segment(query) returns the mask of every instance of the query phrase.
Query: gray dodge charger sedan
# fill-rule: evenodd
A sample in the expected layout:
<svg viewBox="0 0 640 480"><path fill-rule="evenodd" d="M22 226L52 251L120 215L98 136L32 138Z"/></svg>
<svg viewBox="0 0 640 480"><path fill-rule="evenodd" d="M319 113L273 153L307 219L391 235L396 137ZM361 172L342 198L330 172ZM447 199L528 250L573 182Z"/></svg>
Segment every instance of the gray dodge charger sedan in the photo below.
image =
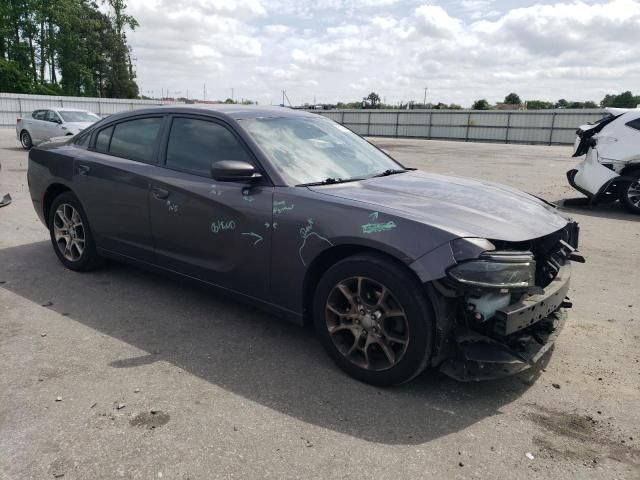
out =
<svg viewBox="0 0 640 480"><path fill-rule="evenodd" d="M409 381L430 365L460 380L486 379L519 372L535 364L553 343L564 322L571 261L585 261L577 254L579 226L542 200L504 185L432 174L405 167L345 127L317 115L281 108L168 106L112 115L71 138L42 144L29 153L28 181L35 210L50 232L54 251L65 267L82 272L96 267L107 257L201 283L299 323L312 322L325 349L340 367L359 380L379 385L394 385Z"/></svg>

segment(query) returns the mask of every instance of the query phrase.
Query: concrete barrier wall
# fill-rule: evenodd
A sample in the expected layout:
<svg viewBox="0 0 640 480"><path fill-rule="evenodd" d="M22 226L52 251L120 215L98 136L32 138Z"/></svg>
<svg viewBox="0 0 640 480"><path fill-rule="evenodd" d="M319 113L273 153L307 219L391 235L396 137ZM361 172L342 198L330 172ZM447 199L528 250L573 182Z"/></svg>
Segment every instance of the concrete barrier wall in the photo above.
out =
<svg viewBox="0 0 640 480"><path fill-rule="evenodd" d="M559 110L510 111L440 110L309 110L312 112L331 118L360 135L371 136L460 140L467 141L537 144L574 144L576 127L601 119L606 112L602 109Z"/></svg>

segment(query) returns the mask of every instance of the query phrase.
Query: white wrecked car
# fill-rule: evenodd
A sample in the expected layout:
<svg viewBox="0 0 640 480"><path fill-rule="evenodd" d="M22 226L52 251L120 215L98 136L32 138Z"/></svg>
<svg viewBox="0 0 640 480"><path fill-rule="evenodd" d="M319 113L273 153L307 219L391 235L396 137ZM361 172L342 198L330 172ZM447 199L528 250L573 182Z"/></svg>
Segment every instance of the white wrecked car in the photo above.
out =
<svg viewBox="0 0 640 480"><path fill-rule="evenodd" d="M576 140L574 157L586 155L585 159L573 169L566 173L570 185L588 197L592 203L620 200L621 204L629 211L640 214L640 108L633 109L607 108L608 115L596 123L579 127Z"/></svg>

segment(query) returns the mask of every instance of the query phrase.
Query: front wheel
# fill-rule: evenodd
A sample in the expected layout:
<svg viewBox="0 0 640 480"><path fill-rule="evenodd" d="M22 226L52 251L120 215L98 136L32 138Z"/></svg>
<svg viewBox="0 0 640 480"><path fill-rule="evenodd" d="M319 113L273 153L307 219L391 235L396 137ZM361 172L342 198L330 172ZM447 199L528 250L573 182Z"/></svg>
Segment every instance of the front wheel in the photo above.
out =
<svg viewBox="0 0 640 480"><path fill-rule="evenodd" d="M54 199L49 212L49 227L51 240L55 253L63 264L69 269L79 271L85 271L93 269L101 264L101 260L98 256L88 220L82 206L76 196L70 192L64 192Z"/></svg>
<svg viewBox="0 0 640 480"><path fill-rule="evenodd" d="M636 181L626 182L619 187L618 194L621 204L629 211L636 214L640 214L640 171L635 171L628 175L636 179L634 180Z"/></svg>
<svg viewBox="0 0 640 480"><path fill-rule="evenodd" d="M345 371L359 380L379 386L397 385L409 381L423 371L431 355L434 323L432 308L420 283L394 261L378 255L362 254L346 258L333 266L324 274L319 283L314 297L313 312L315 328L325 348L336 363Z"/></svg>

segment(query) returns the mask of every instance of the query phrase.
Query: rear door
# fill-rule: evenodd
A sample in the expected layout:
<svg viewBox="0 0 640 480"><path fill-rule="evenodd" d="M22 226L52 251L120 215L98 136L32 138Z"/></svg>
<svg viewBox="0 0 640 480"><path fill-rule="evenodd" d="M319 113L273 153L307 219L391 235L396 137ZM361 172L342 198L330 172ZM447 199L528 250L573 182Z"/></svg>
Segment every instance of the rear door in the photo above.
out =
<svg viewBox="0 0 640 480"><path fill-rule="evenodd" d="M93 135L89 149L83 151L76 159L74 167L74 187L86 211L98 247L123 255L152 263L154 257L148 207L149 178L155 177L161 169L157 164L159 143L165 120L163 115L147 115L133 118L128 118L100 129Z"/></svg>
<svg viewBox="0 0 640 480"><path fill-rule="evenodd" d="M232 182L216 182L210 176L211 163L222 160L242 160L257 165L250 151L228 125L206 117L176 115L172 119L163 144L164 171L151 179L150 202L151 224L158 262L165 267L211 283L263 299L267 297L272 229L278 227L272 224L272 207L273 187L265 176L260 183L250 185Z"/></svg>
<svg viewBox="0 0 640 480"><path fill-rule="evenodd" d="M44 139L46 123L45 120L46 110L37 110L32 113L31 118L27 119L28 130L29 130L33 141L36 142L42 141Z"/></svg>

